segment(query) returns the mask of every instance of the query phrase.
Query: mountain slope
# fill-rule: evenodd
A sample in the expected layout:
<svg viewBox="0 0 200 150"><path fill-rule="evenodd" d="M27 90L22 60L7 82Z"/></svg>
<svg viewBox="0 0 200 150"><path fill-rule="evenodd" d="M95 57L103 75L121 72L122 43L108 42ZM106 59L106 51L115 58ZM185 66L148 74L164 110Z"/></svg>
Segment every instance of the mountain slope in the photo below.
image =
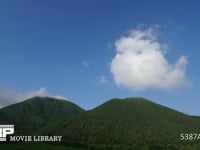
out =
<svg viewBox="0 0 200 150"><path fill-rule="evenodd" d="M142 98L130 98L128 99L113 99L94 109L76 116L74 118L68 119L55 130L54 129L54 133L62 133L66 142L76 143L88 145L102 146L121 147L132 147L138 145L142 145L146 144L151 145L165 145L180 142L180 133L198 133L200 130L200 120L195 118L176 111L162 106L149 101Z"/></svg>
<svg viewBox="0 0 200 150"><path fill-rule="evenodd" d="M42 127L46 127L45 126L57 121L67 118L79 113L83 112L84 110L78 106L68 101L64 100L60 100L52 98L46 97L35 97L24 101L20 103L14 104L4 108L0 109L0 124L14 124L15 126L15 133L23 133L27 134L30 133L34 133Z"/></svg>

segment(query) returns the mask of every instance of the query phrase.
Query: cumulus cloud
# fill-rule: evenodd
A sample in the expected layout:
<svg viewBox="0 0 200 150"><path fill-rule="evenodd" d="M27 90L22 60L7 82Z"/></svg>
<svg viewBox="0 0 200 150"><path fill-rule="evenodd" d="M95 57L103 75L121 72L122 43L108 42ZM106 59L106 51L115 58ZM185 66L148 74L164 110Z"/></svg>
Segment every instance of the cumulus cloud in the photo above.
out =
<svg viewBox="0 0 200 150"><path fill-rule="evenodd" d="M180 56L180 57L175 64L170 64L165 57L167 46L158 42L156 34L154 28L150 28L146 30L134 30L130 31L129 35L121 38L115 42L116 50L116 56L112 59L111 66L110 70L114 77L114 80L118 86L122 86L131 90L136 91L148 89L159 89L169 91L186 89L191 85L186 77L186 68L188 61L187 56Z"/></svg>
<svg viewBox="0 0 200 150"><path fill-rule="evenodd" d="M59 99L67 99L64 97L59 95L55 95L55 96L50 94L44 87L40 88L39 90L27 92L28 93L21 93L11 90L9 90L4 88L0 88L0 107L4 107L11 104L17 103L30 98L38 96L41 97L53 97Z"/></svg>

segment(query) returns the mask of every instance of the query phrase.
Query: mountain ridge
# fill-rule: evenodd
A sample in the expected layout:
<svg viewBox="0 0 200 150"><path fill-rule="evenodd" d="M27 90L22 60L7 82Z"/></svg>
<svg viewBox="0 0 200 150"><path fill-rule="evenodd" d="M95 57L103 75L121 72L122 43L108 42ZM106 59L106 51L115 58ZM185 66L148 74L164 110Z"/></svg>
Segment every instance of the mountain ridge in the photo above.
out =
<svg viewBox="0 0 200 150"><path fill-rule="evenodd" d="M200 117L193 117L156 103L144 98L128 98L122 99L116 98L109 100L95 108L91 110L85 111L77 105L67 101L48 98L34 97L23 102L11 105L4 108L0 109L1 116L0 117L0 124L5 123L11 124L11 123L16 125L16 135L24 134L55 135L63 135L63 140L62 142L64 145L81 146L94 149L137 149L142 146L143 149L151 147L154 149L162 149L163 147L167 149L180 149L181 145L187 143L187 142L180 141L180 133L198 133L200 130Z"/></svg>
<svg viewBox="0 0 200 150"><path fill-rule="evenodd" d="M133 147L138 145L149 144L166 144L180 142L180 134L188 132L191 133L196 132L200 130L200 120L184 114L175 110L169 108L155 103L150 101L143 98L128 98L126 99L113 99L104 103L97 107L92 110L82 113L70 119L66 119L53 133L62 133L66 142L82 143L86 145L105 146L122 147L120 146Z"/></svg>

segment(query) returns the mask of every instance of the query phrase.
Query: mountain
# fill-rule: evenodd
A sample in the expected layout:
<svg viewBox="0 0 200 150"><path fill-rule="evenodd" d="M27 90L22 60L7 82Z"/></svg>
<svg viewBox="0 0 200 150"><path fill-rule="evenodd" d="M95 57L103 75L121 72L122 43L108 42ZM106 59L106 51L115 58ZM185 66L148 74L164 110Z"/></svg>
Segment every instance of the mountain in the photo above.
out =
<svg viewBox="0 0 200 150"><path fill-rule="evenodd" d="M113 99L91 110L85 111L78 106L68 101L45 97L46 98L35 97L19 103L0 109L0 124L15 124L15 135L30 135L34 134L45 135L63 135L63 144L69 146L77 146L82 148L101 149L110 149L137 150L142 149L149 150L190 150L188 149L196 150L200 149L200 144L196 141L181 141L181 133L200 133L200 118L198 117L190 116L177 111L152 102L146 99L142 98Z"/></svg>
<svg viewBox="0 0 200 150"><path fill-rule="evenodd" d="M66 119L63 123L58 125L52 133L61 134L63 135L66 143L77 145L82 145L99 148L123 149L127 148L128 149L141 145L145 146L147 145L156 146L159 150L164 145L169 145L174 144L181 143L180 136L181 133L199 133L200 129L200 119L190 116L186 115L182 113L166 107L159 105L148 100L141 98L129 98L127 99L113 99L92 110L82 113L70 119Z"/></svg>
<svg viewBox="0 0 200 150"><path fill-rule="evenodd" d="M54 98L44 97L34 97L20 103L14 104L1 109L0 110L0 124L14 124L15 126L15 133L25 134L34 133L44 127L51 124L52 123L59 121L63 119L68 118L79 113L84 112L84 110L78 106L68 101L64 100L59 100Z"/></svg>

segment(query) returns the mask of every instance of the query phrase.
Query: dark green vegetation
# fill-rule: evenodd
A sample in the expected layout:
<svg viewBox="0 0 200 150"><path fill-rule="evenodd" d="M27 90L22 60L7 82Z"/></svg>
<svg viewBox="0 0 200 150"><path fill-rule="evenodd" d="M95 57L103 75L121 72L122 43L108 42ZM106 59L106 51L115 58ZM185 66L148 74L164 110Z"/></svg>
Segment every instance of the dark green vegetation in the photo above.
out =
<svg viewBox="0 0 200 150"><path fill-rule="evenodd" d="M0 147L0 149L3 150L86 150L82 148L67 147L62 145L56 145L43 143L39 142L40 143L27 143L15 144L17 143L9 144L2 144L1 142Z"/></svg>
<svg viewBox="0 0 200 150"><path fill-rule="evenodd" d="M77 143L88 146L93 148L126 149L132 149L134 146L136 149L142 145L142 147L151 147L159 149L164 146L171 148L177 148L173 145L185 144L180 141L180 133L200 133L200 120L198 119L184 114L141 98L130 98L128 99L114 99L109 101L98 107L93 110L85 112L73 118L65 120L62 125L60 123L60 129L56 128L53 133L60 133L64 136L65 142L72 143Z"/></svg>
<svg viewBox="0 0 200 150"><path fill-rule="evenodd" d="M72 103L65 100L58 100L53 98L43 97L44 98L38 97L34 97L23 102L19 103L0 109L0 124L14 124L15 126L15 133L18 134L23 134L36 133L42 127L44 127L53 123L67 118L79 113L83 112L84 110L78 106Z"/></svg>
<svg viewBox="0 0 200 150"><path fill-rule="evenodd" d="M45 149L52 149L47 147L53 147L56 149L63 149L70 150L82 148L96 149L135 150L143 149L148 150L200 150L200 141L184 142L180 140L180 133L200 133L200 117L192 117L160 105L154 103L148 100L141 98L113 99L90 111L85 111L76 105L66 101L51 99L53 98L40 98L36 97L23 102L0 109L0 124L15 124L17 133L15 134L22 133L22 135L35 134L36 132L40 135L62 135L63 137L62 146L56 145L39 143L39 146ZM5 147L13 147L11 146L19 147L23 144L3 144L4 148L3 149L10 149ZM35 143L23 143L25 149L29 149L29 146ZM37 147L33 149L41 149ZM42 130L39 128L43 126Z"/></svg>

